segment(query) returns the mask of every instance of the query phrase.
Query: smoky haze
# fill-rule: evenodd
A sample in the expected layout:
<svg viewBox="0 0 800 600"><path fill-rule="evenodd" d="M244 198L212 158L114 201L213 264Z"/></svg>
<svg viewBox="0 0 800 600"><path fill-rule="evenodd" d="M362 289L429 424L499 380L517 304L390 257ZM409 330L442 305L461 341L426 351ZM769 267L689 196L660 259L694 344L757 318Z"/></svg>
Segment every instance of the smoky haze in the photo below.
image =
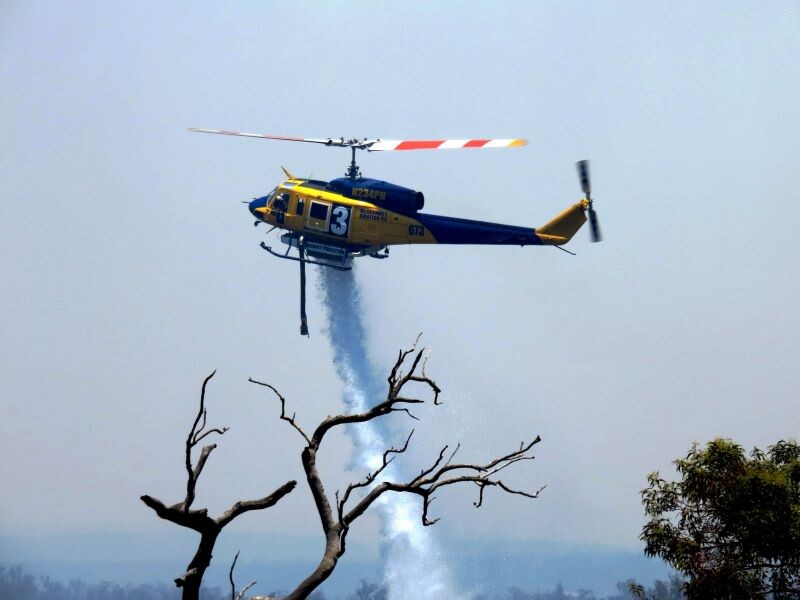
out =
<svg viewBox="0 0 800 600"><path fill-rule="evenodd" d="M251 376L276 385L309 424L341 409L342 385L335 372L320 300L310 293L311 339L298 336L296 264L273 260L257 247L263 236L240 201L266 193L282 179L281 164L300 176L340 177L349 159L346 150L188 133L193 126L315 137L355 135L388 138L526 137L530 145L508 150L361 154L363 174L422 190L430 212L530 226L540 225L581 197L574 162L591 158L593 189L605 241L591 245L583 229L570 245L575 257L548 248L396 247L387 261L362 260L358 267L370 361L384 371L421 330L432 353L428 368L444 391L444 407L424 419L409 464L458 441L478 460L539 433L544 438L522 483L548 488L535 503L494 494L476 514L470 494L455 491L438 498L436 534L445 546L478 542L487 552L538 541L576 548L640 549L640 491L650 470L668 471L693 442L726 435L749 447L797 436L799 375L795 363L798 240L791 206L800 182L796 166L800 84L796 70L800 10L795 2L644 5L636 2L583 5L514 3L409 5L353 3L244 5L10 2L0 7L0 195L0 239L5 294L0 295L2 350L0 520L2 561L14 561L30 537L140 534L166 540L169 533L137 499L144 493L178 500L182 484L182 439L193 415L201 381L213 368L219 371L209 392L209 422L230 427L203 476L198 501L219 513L235 499L260 496L289 478L300 479L297 439L277 419L276 405L246 381ZM276 540L315 540L319 534L309 495L299 492L264 515L248 515L230 529L271 539L259 559L307 557L305 541L275 547ZM331 439L325 459L331 489L352 478L352 442L343 435ZM380 523L371 516L353 539L353 558L377 554ZM119 541L84 552L135 559L143 556ZM174 554L188 557L190 538Z"/></svg>

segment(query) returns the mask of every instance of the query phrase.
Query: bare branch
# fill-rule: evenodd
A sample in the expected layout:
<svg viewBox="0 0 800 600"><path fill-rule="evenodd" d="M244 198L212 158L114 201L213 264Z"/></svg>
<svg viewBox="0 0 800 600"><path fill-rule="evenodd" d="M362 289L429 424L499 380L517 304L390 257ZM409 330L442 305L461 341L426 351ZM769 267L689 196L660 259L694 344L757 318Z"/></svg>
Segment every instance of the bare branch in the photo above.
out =
<svg viewBox="0 0 800 600"><path fill-rule="evenodd" d="M161 518L182 526L201 532L207 528L216 526L214 520L207 516L207 509L192 510L186 511L182 503L171 506L167 506L157 499L148 495L144 495L140 497L144 504L151 508Z"/></svg>
<svg viewBox="0 0 800 600"><path fill-rule="evenodd" d="M235 600L243 600L244 598L244 594L258 582L254 580L242 589L237 596Z"/></svg>
<svg viewBox="0 0 800 600"><path fill-rule="evenodd" d="M404 453L408 448L411 439L414 433L412 428L402 448L397 448L391 447L384 452L382 456L382 464L373 472L369 473L362 481L350 484L346 490L340 501L337 489L336 495L338 514L341 523L345 506L352 492L357 489L367 487L375 481L380 473L384 471L387 467L396 458L391 454L398 455Z"/></svg>
<svg viewBox="0 0 800 600"><path fill-rule="evenodd" d="M214 377L216 369L206 377L202 385L199 409L185 443L185 466L187 473L186 496L183 504L185 512L189 510L194 501L197 480L210 453L217 446L212 444L203 448L197 465L193 468L191 457L192 450L197 443L211 433L223 434L228 430L227 426L221 429L215 428L203 433L206 423L207 412L205 406L205 396L208 383Z"/></svg>
<svg viewBox="0 0 800 600"><path fill-rule="evenodd" d="M489 486L497 486L499 487L508 493L517 495L521 495L533 499L538 498L540 492L544 490L546 486L542 486L536 491L531 493L512 489L506 485L501 481L494 481L486 479L488 480L475 481L479 487L479 500L473 503L476 508L480 508L483 503L484 493L484 489Z"/></svg>
<svg viewBox="0 0 800 600"><path fill-rule="evenodd" d="M522 459L528 460L534 457L525 458L530 449L541 441L540 435L527 444L521 443L519 449L508 454L495 459L484 465L468 464L447 464L436 474L440 477L446 473L459 470L465 470L476 471L480 473L488 473L496 467L500 465L504 465L510 461L515 462ZM427 483L418 477L414 483L423 484Z"/></svg>
<svg viewBox="0 0 800 600"><path fill-rule="evenodd" d="M391 410L393 411L391 412L404 412L411 418L418 421L420 419L417 417L406 408L395 408Z"/></svg>
<svg viewBox="0 0 800 600"><path fill-rule="evenodd" d="M427 361L427 354L424 348L420 349L414 358L409 372L405 375L399 372L399 368L405 360L405 358L416 348L416 344L410 351L401 352L400 357L389 379L390 386L389 397L393 398L397 398L405 385L411 381L426 384L434 393L434 405L440 405L439 396L441 390L435 382L425 374L425 368ZM425 357L421 375L416 375L416 371L420 362Z"/></svg>
<svg viewBox="0 0 800 600"><path fill-rule="evenodd" d="M426 476L433 472L439 465L443 459L448 446L444 446L440 451L439 455L433 465L426 469L423 469L417 477L411 482L412 484L423 479ZM455 454L458 449L458 445L456 449L451 455L451 459ZM445 463L448 464L449 460Z"/></svg>
<svg viewBox="0 0 800 600"><path fill-rule="evenodd" d="M445 464L445 466L446 466L450 465L457 452L459 451L460 447L460 442L453 451L450 456L447 460Z"/></svg>
<svg viewBox="0 0 800 600"><path fill-rule="evenodd" d="M204 403L207 386L210 380L214 377L216 370L215 370L205 378L202 385L200 403L198 413L194 421L187 441L187 445L190 445L195 432L201 430L205 427L205 415L206 413ZM198 430L198 425L200 422L203 418L202 424Z"/></svg>
<svg viewBox="0 0 800 600"><path fill-rule="evenodd" d="M216 433L222 435L230 429L228 427L224 427L221 429L217 428L213 428L209 430L204 432L200 436L200 430L193 441L194 446L207 436L213 433Z"/></svg>
<svg viewBox="0 0 800 600"><path fill-rule="evenodd" d="M240 553L238 550L229 571L229 579L231 587L231 600L244 600L244 594L257 583L257 581L253 581L242 589L237 595L235 590L235 586L233 576L234 569Z"/></svg>
<svg viewBox="0 0 800 600"><path fill-rule="evenodd" d="M235 556L232 562L229 572L229 579L231 587L231 600L235 600L235 586L233 576L234 569L240 553L240 551L237 551Z"/></svg>
<svg viewBox="0 0 800 600"><path fill-rule="evenodd" d="M189 568L183 575L179 577L174 580L176 587L181 588L186 588L188 581L198 577L201 571L197 568Z"/></svg>
<svg viewBox="0 0 800 600"><path fill-rule="evenodd" d="M226 511L216 519L217 525L221 528L237 517L246 512L254 510L261 510L272 506L294 489L298 482L292 480L286 483L267 496L256 500L237 501L231 508Z"/></svg>
<svg viewBox="0 0 800 600"><path fill-rule="evenodd" d="M400 350L398 354L398 359L393 367L387 380L391 388L397 380L397 377L404 362L407 356L415 351L418 343L422 335L422 332L420 332L412 346L407 350Z"/></svg>
<svg viewBox="0 0 800 600"><path fill-rule="evenodd" d="M196 481L199 477L211 452L216 448L216 444L212 444L202 448L200 456L193 470L192 476L196 483Z"/></svg>
<svg viewBox="0 0 800 600"><path fill-rule="evenodd" d="M428 513L430 504L435 500L435 496L425 495L423 498L423 509L422 518L421 518L423 526L432 526L441 519L438 518L431 520L428 517Z"/></svg>
<svg viewBox="0 0 800 600"><path fill-rule="evenodd" d="M383 494L389 492L403 492L417 494L423 498L423 508L422 523L427 526L434 524L438 519L428 519L428 511L433 492L444 487L462 483L473 483L479 486L479 500L473 504L479 508L483 501L483 492L486 487L498 487L508 493L536 499L544 487L532 492L528 492L512 488L501 480L494 478L494 474L513 463L535 458L527 454L532 447L541 440L538 435L531 443L521 445L519 449L484 465L474 464L449 464L459 447L454 450L449 459L441 467L448 446L442 449L433 466L423 470L421 474L408 483L384 482L375 487L348 512L341 517L342 522L348 526L369 508L372 503ZM460 470L471 471L467 474L446 476Z"/></svg>
<svg viewBox="0 0 800 600"><path fill-rule="evenodd" d="M488 473L488 476L492 476L515 463L526 460L534 460L535 457L531 456L520 456L507 460L509 461L497 467Z"/></svg>
<svg viewBox="0 0 800 600"><path fill-rule="evenodd" d="M207 413L207 409L205 409L203 405L204 401L205 389L205 384L201 396L201 405L200 410L202 415L202 419L198 428L196 421L193 430L194 432L192 440L193 444L197 443L196 435L204 429L206 425Z"/></svg>
<svg viewBox="0 0 800 600"><path fill-rule="evenodd" d="M311 441L307 435L296 422L294 413L291 417L286 416L285 408L286 400L275 387L267 383L265 383L249 378L248 381L252 383L266 387L272 391L279 399L281 407L280 419L288 422L294 429L298 431L308 444L311 444Z"/></svg>
<svg viewBox="0 0 800 600"><path fill-rule="evenodd" d="M319 447L326 433L331 429L337 426L365 422L395 412L404 412L412 418L418 420L407 407L397 405L414 404L422 404L426 401L416 398L402 397L401 392L406 384L413 381L426 384L434 393L434 404L440 404L438 397L441 391L437 384L431 379L426 376L415 375L424 354L424 349L416 351L416 341L414 346L410 349L401 351L388 379L389 389L385 400L363 412L347 415L339 415L327 418L317 427L309 441L310 446ZM408 373L402 376L401 369L407 357L416 352Z"/></svg>
<svg viewBox="0 0 800 600"><path fill-rule="evenodd" d="M399 396L395 398L394 397L393 402L397 404L424 404L425 401L420 399L413 398L399 397Z"/></svg>

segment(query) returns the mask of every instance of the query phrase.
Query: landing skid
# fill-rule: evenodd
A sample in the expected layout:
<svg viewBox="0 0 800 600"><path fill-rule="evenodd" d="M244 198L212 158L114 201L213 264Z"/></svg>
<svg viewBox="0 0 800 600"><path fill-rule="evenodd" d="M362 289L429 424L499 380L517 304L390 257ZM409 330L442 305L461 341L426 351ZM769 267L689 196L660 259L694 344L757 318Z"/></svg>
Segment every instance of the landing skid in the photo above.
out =
<svg viewBox="0 0 800 600"><path fill-rule="evenodd" d="M301 258L290 256L276 252L269 246L267 246L263 241L259 244L262 248L274 256L283 259L329 267L341 271L347 271L352 270L352 267L337 265L309 258ZM382 255L380 258L384 258Z"/></svg>

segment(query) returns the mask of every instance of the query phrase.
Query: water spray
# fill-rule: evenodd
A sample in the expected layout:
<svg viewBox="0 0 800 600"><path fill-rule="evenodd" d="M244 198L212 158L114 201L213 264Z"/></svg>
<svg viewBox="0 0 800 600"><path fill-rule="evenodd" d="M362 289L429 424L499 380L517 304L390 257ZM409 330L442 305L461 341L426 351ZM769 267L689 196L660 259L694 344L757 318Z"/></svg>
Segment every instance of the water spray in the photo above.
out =
<svg viewBox="0 0 800 600"><path fill-rule="evenodd" d="M430 532L421 522L421 507L418 500L407 495L390 493L383 496L377 503L381 516L383 541L387 559L384 577L389 593L388 600L431 600L454 599L458 597L450 571L444 562L441 553ZM378 398L385 394L385 381L374 370L367 353L367 337L362 315L360 292L356 283L354 271L343 272L320 268L320 289L328 319L328 335L333 353L334 366L344 386L343 399L345 406L352 412L363 412ZM350 427L349 431L356 447L358 466L373 472L381 465L382 454L389 446L382 431L376 423L369 422ZM392 463L380 475L378 480L397 480L400 476L399 469Z"/></svg>

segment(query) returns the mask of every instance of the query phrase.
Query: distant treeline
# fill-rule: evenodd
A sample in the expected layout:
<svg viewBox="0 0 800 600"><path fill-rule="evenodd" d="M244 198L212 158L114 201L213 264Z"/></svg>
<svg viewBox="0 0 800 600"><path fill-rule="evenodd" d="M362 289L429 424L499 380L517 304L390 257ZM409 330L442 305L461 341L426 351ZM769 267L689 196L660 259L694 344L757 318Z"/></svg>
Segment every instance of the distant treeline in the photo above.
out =
<svg viewBox="0 0 800 600"><path fill-rule="evenodd" d="M64 583L26 573L23 566L0 567L0 600L180 600L181 591L173 585L164 583L121 586L111 582L88 583L77 580ZM513 586L503 591L477 594L473 600L634 600L641 597L650 600L682 600L681 582L675 577L667 581L656 581L651 588L642 588L638 596L631 589L636 583L632 580L617 583L617 593L607 596L597 596L590 590L580 590L575 593L567 593L560 583L551 591L535 591L527 592ZM388 592L385 586L363 581L354 592L343 599L326 596L323 592L314 592L308 600L387 600ZM230 591L217 588L204 588L201 592L201 600L230 600ZM267 595L280 597L281 591L272 591Z"/></svg>
<svg viewBox="0 0 800 600"><path fill-rule="evenodd" d="M617 592L607 596L597 596L590 590L580 590L575 593L568 593L564 591L563 587L560 583L551 591L526 592L516 587L510 587L507 591L500 593L481 594L474 597L474 600L684 600L685 596L682 591L682 582L675 576L666 581L656 580L651 588L637 584L633 579L616 583ZM634 593L633 589L636 589L638 593Z"/></svg>
<svg viewBox="0 0 800 600"><path fill-rule="evenodd" d="M181 591L173 585L163 583L122 586L111 582L87 583L80 580L73 580L65 584L45 576L37 577L24 571L23 566L4 567L0 566L0 599L5 600L180 600ZM203 590L201 600L230 600L230 593L225 594L220 590L216 588Z"/></svg>

